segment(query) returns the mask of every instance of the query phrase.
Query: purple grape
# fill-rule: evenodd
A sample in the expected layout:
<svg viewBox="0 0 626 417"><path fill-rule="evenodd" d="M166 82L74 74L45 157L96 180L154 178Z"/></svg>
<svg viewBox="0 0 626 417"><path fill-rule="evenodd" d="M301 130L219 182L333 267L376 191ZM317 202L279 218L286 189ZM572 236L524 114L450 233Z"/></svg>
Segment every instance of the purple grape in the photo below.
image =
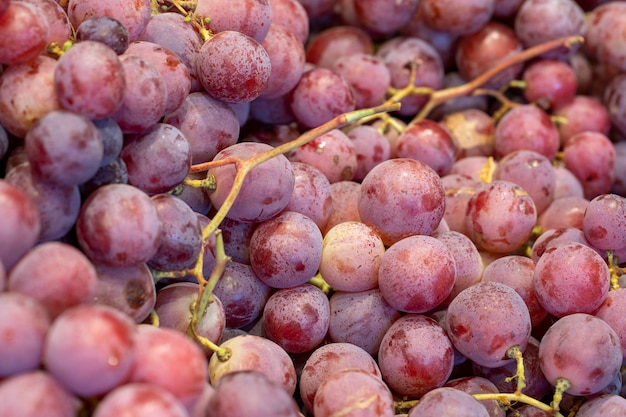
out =
<svg viewBox="0 0 626 417"><path fill-rule="evenodd" d="M261 44L261 45L267 52L269 56L271 65L271 71L268 84L259 97L268 98L276 98L288 93L297 85L303 73L305 61L305 52L303 44L293 33L283 26L272 23L268 32Z"/></svg>
<svg viewBox="0 0 626 417"><path fill-rule="evenodd" d="M291 165L294 173L295 184L291 198L285 210L298 212L305 215L313 220L321 230L326 224L331 214L332 206L331 185L324 173L314 166L306 163L293 161Z"/></svg>
<svg viewBox="0 0 626 417"><path fill-rule="evenodd" d="M395 158L383 162L372 169L362 181L358 207L359 214L362 221L377 230L386 246L405 237L417 234L430 235L440 223L445 211L445 192L439 176L432 168L420 161L407 158Z"/></svg>
<svg viewBox="0 0 626 417"><path fill-rule="evenodd" d="M82 114L91 119L99 119L112 116L122 105L131 81L130 75L125 73L126 69L116 53L111 47L102 43L93 41L84 41L76 44L59 58L54 74L54 84L59 102L64 109Z"/></svg>
<svg viewBox="0 0 626 417"><path fill-rule="evenodd" d="M1 198L0 211L0 217L4 220L0 229L0 260L6 269L11 268L38 240L41 228L41 220L36 206L27 194L12 184L4 180L0 180L0 194Z"/></svg>
<svg viewBox="0 0 626 417"><path fill-rule="evenodd" d="M626 91L626 75L621 74L614 77L605 87L603 93L603 101L609 113L609 116L613 127L623 134L626 134L626 105L624 105L625 101L623 98Z"/></svg>
<svg viewBox="0 0 626 417"><path fill-rule="evenodd" d="M459 293L449 304L446 317L447 333L455 347L461 353L474 362L480 365L490 367L497 367L513 361L506 355L510 348L517 346L523 351L527 345L531 330L531 322L527 306L521 296L512 288L507 285L496 282L479 282Z"/></svg>
<svg viewBox="0 0 626 417"><path fill-rule="evenodd" d="M342 57L358 53L372 54L374 51L374 46L373 41L370 35L362 29L354 26L342 25L328 28L322 31L310 40L306 49L306 61L322 68L332 68L336 60Z"/></svg>
<svg viewBox="0 0 626 417"><path fill-rule="evenodd" d="M462 415L465 417L489 417L489 413L485 407L471 395L458 389L449 387L440 387L426 393L420 400L409 412L408 417L417 417L425 415L429 415L441 417L455 417Z"/></svg>
<svg viewBox="0 0 626 417"><path fill-rule="evenodd" d="M624 38L621 34L626 27L624 23L624 17L626 17L626 7L619 2L610 2L612 3L599 5L591 11L588 20L586 34L586 46L591 56L598 60L600 63L609 65L618 68L622 70L626 70L626 43Z"/></svg>
<svg viewBox="0 0 626 417"><path fill-rule="evenodd" d="M120 415L120 413L131 413L135 415L151 415L155 417L188 417L187 411L181 402L168 391L154 384L142 383L129 383L118 387L107 394L102 399L98 404L93 414L94 417L112 417Z"/></svg>
<svg viewBox="0 0 626 417"><path fill-rule="evenodd" d="M353 1L356 18L360 26L380 37L393 35L405 25L416 11L418 7L419 1L417 0L404 1L399 3L390 4L383 0L355 0Z"/></svg>
<svg viewBox="0 0 626 417"><path fill-rule="evenodd" d="M565 392L575 395L590 395L598 392L608 385L619 371L623 357L619 338L613 329L601 319L585 313L574 313L561 318L551 325L541 340L539 348L539 356L541 368L546 378L552 385L556 384L558 378L566 379L571 384Z"/></svg>
<svg viewBox="0 0 626 417"><path fill-rule="evenodd" d="M126 382L134 365L136 356L135 324L128 316L109 306L82 304L66 310L54 320L49 330L44 349L44 361L47 371L73 393L79 396L101 395Z"/></svg>
<svg viewBox="0 0 626 417"><path fill-rule="evenodd" d="M139 0L135 2L129 2L122 0L112 0L105 4L96 0L69 0L67 8L69 18L74 28L77 28L84 21L93 16L107 16L116 19L126 28L130 42L136 41L146 27L151 16L151 5L150 0Z"/></svg>
<svg viewBox="0 0 626 417"><path fill-rule="evenodd" d="M242 222L226 218L225 218L220 225L220 229L222 233L225 251L232 260L232 261L248 265L250 264L249 244L256 225L255 223Z"/></svg>
<svg viewBox="0 0 626 417"><path fill-rule="evenodd" d="M268 85L271 71L271 62L268 54L259 42L241 32L226 30L213 36L203 45L198 53L196 61L196 69L200 82L205 90L217 100L232 103L249 102L258 97Z"/></svg>
<svg viewBox="0 0 626 417"><path fill-rule="evenodd" d="M92 121L98 131L103 145L103 155L101 163L101 166L105 166L117 159L122 149L124 140L123 133L117 122L110 118L104 118Z"/></svg>
<svg viewBox="0 0 626 417"><path fill-rule="evenodd" d="M540 303L550 314L559 317L575 313L591 313L597 309L607 296L610 285L610 275L608 267L604 260L595 250L588 246L577 242L566 242L547 249L536 263L533 279L533 288ZM567 277L567 285L563 285L562 277Z"/></svg>
<svg viewBox="0 0 626 417"><path fill-rule="evenodd" d="M41 370L28 371L7 379L0 384L0 402L3 406L2 412L3 416L39 417L44 409L49 417L76 417L76 398L55 378L45 371Z"/></svg>
<svg viewBox="0 0 626 417"><path fill-rule="evenodd" d="M616 395L606 395L608 396L603 396L592 398L584 402L576 412L576 416L581 417L619 417L625 413L626 413L626 398Z"/></svg>
<svg viewBox="0 0 626 417"><path fill-rule="evenodd" d="M497 387L488 379L478 376L469 376L465 377L460 377L448 380L444 386L458 389L471 395L484 394L496 394L500 393ZM503 407L499 405L498 401L494 400L487 400L480 402L488 411L490 417L505 417L506 413Z"/></svg>
<svg viewBox="0 0 626 417"><path fill-rule="evenodd" d="M462 35L474 33L490 21L494 11L495 4L495 0L475 0L470 2L459 0L423 0L419 6L424 14L424 18L428 25L437 30L458 35Z"/></svg>
<svg viewBox="0 0 626 417"><path fill-rule="evenodd" d="M128 32L125 26L119 20L106 16L92 16L83 21L76 29L76 40L79 42L89 40L103 43L110 47L119 55L125 52L129 45Z"/></svg>

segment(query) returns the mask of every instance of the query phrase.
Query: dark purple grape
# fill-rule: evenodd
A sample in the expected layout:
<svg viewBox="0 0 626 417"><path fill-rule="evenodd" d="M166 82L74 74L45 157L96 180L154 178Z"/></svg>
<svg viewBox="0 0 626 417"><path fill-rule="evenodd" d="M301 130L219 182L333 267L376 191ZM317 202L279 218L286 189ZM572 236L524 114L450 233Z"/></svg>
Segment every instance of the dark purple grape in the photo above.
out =
<svg viewBox="0 0 626 417"><path fill-rule="evenodd" d="M115 19L107 16L92 16L81 23L76 29L76 39L78 42L86 40L100 42L109 46L119 55L125 52L129 45L128 32L122 23Z"/></svg>

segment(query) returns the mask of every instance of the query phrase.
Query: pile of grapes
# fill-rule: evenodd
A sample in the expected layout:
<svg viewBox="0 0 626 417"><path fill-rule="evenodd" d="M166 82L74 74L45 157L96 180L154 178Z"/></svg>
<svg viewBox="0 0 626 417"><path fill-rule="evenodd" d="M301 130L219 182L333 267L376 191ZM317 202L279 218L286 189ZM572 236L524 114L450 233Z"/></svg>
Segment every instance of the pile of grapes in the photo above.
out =
<svg viewBox="0 0 626 417"><path fill-rule="evenodd" d="M575 417L626 417L626 223L626 1L581 0L0 0L0 417Z"/></svg>

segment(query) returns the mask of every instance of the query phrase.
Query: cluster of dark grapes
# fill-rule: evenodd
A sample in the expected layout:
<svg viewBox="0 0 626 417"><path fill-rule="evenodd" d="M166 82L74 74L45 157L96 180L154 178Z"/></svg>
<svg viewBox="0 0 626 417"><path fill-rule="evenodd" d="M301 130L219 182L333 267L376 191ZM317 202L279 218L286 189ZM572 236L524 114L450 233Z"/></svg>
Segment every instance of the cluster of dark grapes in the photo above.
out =
<svg viewBox="0 0 626 417"><path fill-rule="evenodd" d="M394 417L626 417L626 283L622 278L626 257L626 2L597 0L0 0L0 417Z"/></svg>

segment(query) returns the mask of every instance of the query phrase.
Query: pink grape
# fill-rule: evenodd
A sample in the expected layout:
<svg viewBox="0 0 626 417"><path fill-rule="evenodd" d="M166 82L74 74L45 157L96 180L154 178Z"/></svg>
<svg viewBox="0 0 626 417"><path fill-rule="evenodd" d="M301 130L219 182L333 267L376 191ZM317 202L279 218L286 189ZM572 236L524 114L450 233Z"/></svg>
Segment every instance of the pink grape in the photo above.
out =
<svg viewBox="0 0 626 417"><path fill-rule="evenodd" d="M250 259L252 268L261 281L274 288L289 288L303 284L312 278L318 270L322 256L323 237L316 224L309 218L299 213L287 211L259 224L251 237L250 246Z"/></svg>
<svg viewBox="0 0 626 417"><path fill-rule="evenodd" d="M305 215L313 220L320 229L326 225L330 216L333 204L332 203L331 186L330 182L324 173L313 165L302 162L293 161L291 164L293 169L295 182L293 192L290 200L285 210L298 212Z"/></svg>
<svg viewBox="0 0 626 417"><path fill-rule="evenodd" d="M327 377L318 388L316 392L313 411L315 416L322 417L331 417L348 410L375 417L394 417L394 405L392 393L387 385L379 378L366 371L358 369L348 369L333 374ZM358 390L353 389L358 386Z"/></svg>
<svg viewBox="0 0 626 417"><path fill-rule="evenodd" d="M353 128L348 131L347 135L351 139L355 149L357 162L357 167L352 179L356 181L361 181L373 167L390 158L391 146L388 139L377 129L370 125L360 125Z"/></svg>
<svg viewBox="0 0 626 417"><path fill-rule="evenodd" d="M622 361L622 351L619 339L614 330L605 322L601 319L585 313L574 313L561 318L551 325L541 340L539 348L539 356L541 368L548 381L554 386L558 378L565 378L571 385L565 392L575 395L588 395L596 393L608 385L619 371Z"/></svg>
<svg viewBox="0 0 626 417"><path fill-rule="evenodd" d="M151 415L155 417L184 417L188 416L187 411L181 402L173 395L165 389L153 384L145 383L128 383L116 388L103 397L93 413L93 417L112 417L120 415L120 413L131 413L134 415Z"/></svg>
<svg viewBox="0 0 626 417"><path fill-rule="evenodd" d="M355 109L371 107L381 104L384 100L386 92L390 84L391 79L389 71L383 61L379 58L370 54L364 53L356 53L336 58L334 63L331 69L345 77L352 89L355 101Z"/></svg>
<svg viewBox="0 0 626 417"><path fill-rule="evenodd" d="M577 242L587 246L591 247L589 243L584 236L584 234L581 229L573 227L560 227L554 228L546 229L534 242L531 248L531 259L537 262L547 249L567 242Z"/></svg>
<svg viewBox="0 0 626 417"><path fill-rule="evenodd" d="M372 169L361 182L361 193L358 204L359 215L362 221L378 231L385 244L389 245L405 237L416 234L430 235L436 228L445 214L445 193L439 175L431 168L423 162L407 158L395 158L383 162Z"/></svg>
<svg viewBox="0 0 626 417"><path fill-rule="evenodd" d="M41 228L41 220L37 208L29 196L17 187L4 180L0 180L0 215L3 219L2 227L0 229L0 260L7 269L10 268L37 242Z"/></svg>
<svg viewBox="0 0 626 417"><path fill-rule="evenodd" d="M60 241L51 241L36 246L31 249L13 266L8 275L8 290L28 295L38 300L46 309L53 319L69 308L90 302L96 294L97 276L95 268L88 258L75 247Z"/></svg>
<svg viewBox="0 0 626 417"><path fill-rule="evenodd" d="M48 372L72 392L79 396L101 395L126 382L130 374L136 356L135 323L126 315L111 307L99 305L82 304L66 310L54 320L48 332L44 349L43 361Z"/></svg>
<svg viewBox="0 0 626 417"><path fill-rule="evenodd" d="M271 67L271 62L268 54L259 42L241 32L227 30L217 33L205 42L198 53L196 61L196 68L199 80L206 91L213 97L218 100L231 103L249 102L260 95L267 86L269 82Z"/></svg>
<svg viewBox="0 0 626 417"><path fill-rule="evenodd" d="M68 15L74 28L76 28L85 20L95 15L98 16L103 15L114 18L122 23L128 32L130 42L136 41L146 27L151 15L151 4L149 0L140 0L136 2L129 2L121 0L113 0L105 5L96 0L69 0L67 7Z"/></svg>
<svg viewBox="0 0 626 417"><path fill-rule="evenodd" d="M147 324L141 324L136 327L135 341L137 354L129 374L127 378L129 382L140 382L154 384L166 390L185 405L193 403L202 393L208 376L206 356L197 343L180 331L168 328L155 327Z"/></svg>
<svg viewBox="0 0 626 417"><path fill-rule="evenodd" d="M456 160L469 156L490 156L493 152L493 148L495 124L490 115L481 110L473 108L457 111L444 115L440 123L449 133L455 146Z"/></svg>
<svg viewBox="0 0 626 417"><path fill-rule="evenodd" d="M84 41L76 44L59 59L54 74L54 84L59 102L64 109L82 114L91 119L99 119L111 116L122 105L129 80L124 71L124 67L114 50L107 45L94 41Z"/></svg>
<svg viewBox="0 0 626 417"><path fill-rule="evenodd" d="M344 370L357 369L364 371L380 379L382 376L379 368L376 362L366 351L355 345L348 343L330 343L321 346L314 350L307 359L302 369L299 386L299 394L306 409L311 412L313 411L316 394L319 387L326 379L334 374Z"/></svg>
<svg viewBox="0 0 626 417"><path fill-rule="evenodd" d="M434 320L426 316L415 314L409 314L400 318L389 328L382 341L378 356L378 362L384 380L394 392L400 395L415 397L420 397L435 388L442 386L448 379L452 373L454 362L453 347L443 328Z"/></svg>
<svg viewBox="0 0 626 417"><path fill-rule="evenodd" d="M478 30L491 19L495 5L495 1L491 0L478 0L470 2L465 2L457 0L447 0L442 2L434 0L427 0L420 2L420 7L427 23L433 28L441 31L460 35L473 33Z"/></svg>
<svg viewBox="0 0 626 417"><path fill-rule="evenodd" d="M623 19L626 14L626 7L618 2L612 2L612 4L605 4L599 5L590 12L586 36L586 45L590 54L601 63L616 67L622 70L626 70L626 44L621 32L625 27Z"/></svg>
<svg viewBox="0 0 626 417"><path fill-rule="evenodd" d="M195 9L195 13L204 17L210 18L207 28L216 34L225 31L236 31L244 34L254 39L258 42L262 42L270 29L272 18L272 11L268 0L246 0L242 2L234 4L228 1L202 0L198 0Z"/></svg>
<svg viewBox="0 0 626 417"><path fill-rule="evenodd" d="M478 376L469 376L465 377L460 377L448 380L444 386L458 389L471 395L484 394L496 394L500 392L496 386L488 379ZM503 417L506 415L503 407L499 405L498 401L494 400L479 401L487 410L490 417Z"/></svg>
<svg viewBox="0 0 626 417"><path fill-rule="evenodd" d="M76 417L76 399L59 381L44 370L34 370L29 372L25 372L2 381L0 385L0 402L3 406L0 415L4 417L18 416L23 417L32 417L41 416L43 409L48 417Z"/></svg>
<svg viewBox="0 0 626 417"><path fill-rule="evenodd" d="M354 0L354 9L359 26L379 36L390 36L402 28L416 11L418 7L419 1L415 0L392 4L378 0Z"/></svg>
<svg viewBox="0 0 626 417"><path fill-rule="evenodd" d="M461 233L467 236L468 234L466 223L466 211L468 203L477 188L483 183L465 174L449 174L441 177L441 180L445 190L445 211L443 217L451 230Z"/></svg>
<svg viewBox="0 0 626 417"><path fill-rule="evenodd" d="M561 164L554 167L556 175L555 200L561 197L570 196L584 197L584 190L582 184L574 174L574 173Z"/></svg>
<svg viewBox="0 0 626 417"><path fill-rule="evenodd" d="M565 145L571 137L578 133L585 131L594 131L608 135L611 125L610 117L606 107L596 98L584 95L577 95L568 102L561 105L552 112L556 116L566 119L567 123L557 124L560 137L561 145Z"/></svg>
<svg viewBox="0 0 626 417"><path fill-rule="evenodd" d="M603 396L592 398L584 402L576 412L576 415L580 417L618 417L626 412L626 399L617 395L606 395L608 396Z"/></svg>
<svg viewBox="0 0 626 417"><path fill-rule="evenodd" d="M450 294L453 288L457 276L455 258L444 242L433 237L421 235L415 235L400 240L391 245L383 255L378 276L378 285L386 301L393 307L400 311L411 313L424 313L440 305Z"/></svg>
<svg viewBox="0 0 626 417"><path fill-rule="evenodd" d="M544 231L556 228L576 228L582 230L584 214L589 204L589 200L581 196L571 196L567 197L563 197L553 200L551 204L538 216L538 224Z"/></svg>
<svg viewBox="0 0 626 417"><path fill-rule="evenodd" d="M626 215L626 198L616 194L602 194L591 200L587 206L582 218L582 229L587 240L594 248L601 250L617 250L626 246L626 241L624 238L626 231L626 223L624 219Z"/></svg>
<svg viewBox="0 0 626 417"><path fill-rule="evenodd" d="M566 242L559 245L546 249L537 262L534 273L533 282L534 291L540 303L550 314L559 317L575 313L591 313L597 309L607 296L610 285L610 275L608 267L604 260L595 250L588 246L577 242ZM567 277L567 284L564 286L563 277Z"/></svg>
<svg viewBox="0 0 626 417"><path fill-rule="evenodd" d="M524 91L524 96L528 102L535 103L543 107L551 109L555 109L570 102L574 97L577 91L577 81L575 73L572 67L566 63L557 59L540 59L527 66L524 71L522 78L526 84Z"/></svg>
<svg viewBox="0 0 626 417"><path fill-rule="evenodd" d="M434 121L428 120L420 120L409 124L407 128L401 133L396 142L395 150L397 157L416 159L426 164L434 170L441 176L446 175L450 170L456 159L456 150L450 133Z"/></svg>
<svg viewBox="0 0 626 417"><path fill-rule="evenodd" d="M440 387L426 393L420 400L409 412L408 417L417 417L425 415L430 415L442 417L454 417L460 415L467 417L490 417L487 409L477 400L471 395L458 389L449 387Z"/></svg>
<svg viewBox="0 0 626 417"><path fill-rule="evenodd" d="M22 1L16 2L11 1L4 13L0 14L0 40L0 63L9 66L26 63L35 58L45 51L48 41L50 28L47 19L45 18L44 11L36 6ZM30 29L24 32L23 28Z"/></svg>
<svg viewBox="0 0 626 417"><path fill-rule="evenodd" d="M593 315L602 319L616 332L620 340L623 354L626 356L626 326L622 320L625 307L626 309L626 292L623 287L616 290L610 291L605 299L598 309L593 314Z"/></svg>
<svg viewBox="0 0 626 417"><path fill-rule="evenodd" d="M360 216L358 210L358 200L360 195L361 183L354 181L340 181L335 183L331 184L332 209L328 221L322 230L324 234L335 225L345 221L360 221Z"/></svg>
<svg viewBox="0 0 626 417"><path fill-rule="evenodd" d="M99 188L89 196L82 206L76 225L78 242L81 248L92 261L113 266L128 266L146 262L154 256L158 249L163 227L156 208L149 196L142 191L130 185L122 184L111 184Z"/></svg>
<svg viewBox="0 0 626 417"><path fill-rule="evenodd" d="M452 290L445 301L451 301L459 292L481 280L484 268L483 261L475 244L465 235L456 231L449 230L440 233L436 233L435 237L445 244L454 259L456 275Z"/></svg>
<svg viewBox="0 0 626 417"><path fill-rule="evenodd" d="M0 363L0 376L4 378L38 369L41 365L45 340L51 321L50 315L44 306L35 298L16 292L0 292L0 355L3 359Z"/></svg>
<svg viewBox="0 0 626 417"><path fill-rule="evenodd" d="M376 288L371 290L356 292L344 292L338 291L333 293L329 301L331 314L328 335L333 342L344 343L350 343L360 347L373 356L377 354L383 338L388 329L400 316L399 312L385 301L380 290Z"/></svg>
<svg viewBox="0 0 626 417"><path fill-rule="evenodd" d="M461 353L474 362L480 365L490 367L499 367L513 360L507 356L508 350L516 345L523 351L527 345L531 330L531 323L528 309L523 299L512 287L496 282L480 282L460 292L449 304L446 317L447 333L455 347Z"/></svg>
<svg viewBox="0 0 626 417"><path fill-rule="evenodd" d="M272 18L272 23L280 24L295 34L300 41L304 44L307 42L309 33L309 17L304 7L300 1L296 0L269 0Z"/></svg>
<svg viewBox="0 0 626 417"><path fill-rule="evenodd" d="M272 23L267 34L261 44L261 45L268 53L271 65L271 70L268 84L259 97L268 98L276 98L288 93L294 88L301 78L304 69L305 59L305 50L303 45L296 35L283 26Z"/></svg>
<svg viewBox="0 0 626 417"><path fill-rule="evenodd" d="M348 56L357 53L373 54L374 50L374 45L371 36L364 30L356 26L342 25L328 28L322 31L310 40L306 49L306 61L323 68L332 68L336 60L343 56Z"/></svg>
<svg viewBox="0 0 626 417"><path fill-rule="evenodd" d="M288 353L276 343L264 337L252 335L240 335L223 342L220 347L230 350L232 355L228 360L224 362L218 359L217 355L212 355L209 361L209 377L212 385L216 386L221 378L232 372L247 370L255 370L261 372L281 386L291 395L295 392L297 379L294 364Z"/></svg>

